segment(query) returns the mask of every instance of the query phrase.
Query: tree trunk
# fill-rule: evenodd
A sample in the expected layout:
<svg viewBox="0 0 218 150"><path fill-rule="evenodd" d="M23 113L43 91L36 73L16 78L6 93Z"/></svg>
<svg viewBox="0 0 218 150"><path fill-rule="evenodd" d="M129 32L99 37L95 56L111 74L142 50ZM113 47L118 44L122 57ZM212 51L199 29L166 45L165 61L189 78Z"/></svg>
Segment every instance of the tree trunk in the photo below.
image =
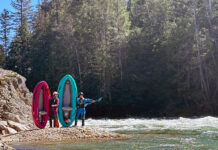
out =
<svg viewBox="0 0 218 150"><path fill-rule="evenodd" d="M117 13L116 11L117 15L117 21L116 21L118 33L117 32L117 37L118 45L117 46L119 55L118 53L119 64L120 74L120 79L122 82L123 78L123 70L122 55L122 50L120 45L121 41L120 34L119 19L119 0L117 0L117 11L116 9Z"/></svg>
<svg viewBox="0 0 218 150"><path fill-rule="evenodd" d="M200 48L199 44L200 40L199 41L199 36L198 32L199 34L196 18L196 5L195 0L192 0L193 14L193 18L195 31L196 43L197 51L197 55L198 63L199 71L201 86L202 89L205 93L205 95L204 95L207 100L208 98L208 90L207 86L208 87L206 82L205 79L203 71L202 63L201 58Z"/></svg>
<svg viewBox="0 0 218 150"><path fill-rule="evenodd" d="M82 87L81 88L82 84L81 70L81 66L79 58L78 50L76 46L75 47L74 45L75 49L76 56L78 69L79 77L79 83L81 89Z"/></svg>
<svg viewBox="0 0 218 150"><path fill-rule="evenodd" d="M59 3L60 5L59 0L56 0L55 2L55 6L56 16L55 14L56 18L56 23L58 26L59 22Z"/></svg>

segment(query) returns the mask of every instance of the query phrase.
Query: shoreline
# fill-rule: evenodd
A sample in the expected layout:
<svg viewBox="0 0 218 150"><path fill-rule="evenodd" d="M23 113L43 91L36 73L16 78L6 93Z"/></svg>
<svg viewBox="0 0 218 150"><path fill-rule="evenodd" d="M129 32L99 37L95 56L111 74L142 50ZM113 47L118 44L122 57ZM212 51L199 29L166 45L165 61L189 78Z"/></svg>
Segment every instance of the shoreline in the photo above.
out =
<svg viewBox="0 0 218 150"><path fill-rule="evenodd" d="M87 141L98 141L119 140L123 140L128 139L131 137L129 135L121 134L100 129L84 127L72 127L68 128L54 128L36 129L28 130L19 132L15 134L6 135L1 137L1 142L4 144L11 145L9 146L18 145L22 145L22 144L26 145L31 144L29 145L39 144L43 144L64 143L68 143L74 141L74 142Z"/></svg>

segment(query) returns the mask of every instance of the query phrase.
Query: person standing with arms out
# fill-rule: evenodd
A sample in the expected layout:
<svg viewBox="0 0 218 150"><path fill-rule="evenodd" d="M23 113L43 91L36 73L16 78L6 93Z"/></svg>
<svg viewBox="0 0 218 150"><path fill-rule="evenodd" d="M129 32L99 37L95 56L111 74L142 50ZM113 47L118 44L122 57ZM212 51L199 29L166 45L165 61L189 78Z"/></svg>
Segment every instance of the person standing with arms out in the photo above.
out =
<svg viewBox="0 0 218 150"><path fill-rule="evenodd" d="M58 121L57 119L58 105L59 105L58 92L54 91L52 96L49 100L49 114L50 128L52 127L52 120L53 122L53 127L59 127Z"/></svg>
<svg viewBox="0 0 218 150"><path fill-rule="evenodd" d="M94 103L97 101L88 98L84 98L84 94L85 93L81 92L80 91L79 96L77 99L77 113L75 121L75 126L77 126L77 122L80 115L81 115L82 121L82 126L86 125L85 124L85 112L86 114L85 106L86 108L87 104Z"/></svg>

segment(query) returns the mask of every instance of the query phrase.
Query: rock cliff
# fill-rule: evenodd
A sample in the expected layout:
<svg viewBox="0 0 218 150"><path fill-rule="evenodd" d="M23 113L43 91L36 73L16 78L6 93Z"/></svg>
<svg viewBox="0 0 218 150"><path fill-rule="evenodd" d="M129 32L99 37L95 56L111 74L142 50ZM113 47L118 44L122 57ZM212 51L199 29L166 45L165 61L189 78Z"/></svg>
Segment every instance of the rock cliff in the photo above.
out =
<svg viewBox="0 0 218 150"><path fill-rule="evenodd" d="M26 86L25 81L26 83L26 79L22 76L12 71L6 70L0 68L0 134L11 134L16 133L20 131L27 130L33 127L33 123L31 113L31 99L32 95Z"/></svg>

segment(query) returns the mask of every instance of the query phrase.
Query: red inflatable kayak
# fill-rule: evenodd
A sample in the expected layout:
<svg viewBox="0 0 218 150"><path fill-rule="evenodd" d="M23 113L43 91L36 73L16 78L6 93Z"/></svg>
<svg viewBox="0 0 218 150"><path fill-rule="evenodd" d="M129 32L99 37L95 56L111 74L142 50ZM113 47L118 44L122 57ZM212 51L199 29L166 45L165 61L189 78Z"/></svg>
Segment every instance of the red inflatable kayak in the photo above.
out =
<svg viewBox="0 0 218 150"><path fill-rule="evenodd" d="M51 95L48 84L44 81L41 81L36 85L33 93L32 104L32 114L33 120L35 124L38 128L45 128L49 115L49 99Z"/></svg>

